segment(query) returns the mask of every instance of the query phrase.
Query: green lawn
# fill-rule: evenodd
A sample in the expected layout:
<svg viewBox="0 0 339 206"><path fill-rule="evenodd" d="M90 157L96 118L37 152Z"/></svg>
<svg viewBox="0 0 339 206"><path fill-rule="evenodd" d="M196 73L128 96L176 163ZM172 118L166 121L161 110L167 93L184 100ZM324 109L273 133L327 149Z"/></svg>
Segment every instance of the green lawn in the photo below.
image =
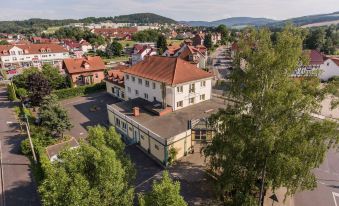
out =
<svg viewBox="0 0 339 206"><path fill-rule="evenodd" d="M60 26L56 26L54 27L50 27L46 30L43 32L47 34L51 34L56 33L54 32L61 28Z"/></svg>
<svg viewBox="0 0 339 206"><path fill-rule="evenodd" d="M170 39L171 40L167 40L167 44L170 45L170 44L173 45L180 45L183 41L184 40L180 40Z"/></svg>
<svg viewBox="0 0 339 206"><path fill-rule="evenodd" d="M129 56L125 55L127 56L121 56L109 58L103 58L103 60L105 63L114 62L118 62L127 61L129 60Z"/></svg>
<svg viewBox="0 0 339 206"><path fill-rule="evenodd" d="M127 47L128 44L128 47L133 47L135 43L136 45L136 42L134 41L121 40L117 42L121 43L119 44L122 44L123 47Z"/></svg>

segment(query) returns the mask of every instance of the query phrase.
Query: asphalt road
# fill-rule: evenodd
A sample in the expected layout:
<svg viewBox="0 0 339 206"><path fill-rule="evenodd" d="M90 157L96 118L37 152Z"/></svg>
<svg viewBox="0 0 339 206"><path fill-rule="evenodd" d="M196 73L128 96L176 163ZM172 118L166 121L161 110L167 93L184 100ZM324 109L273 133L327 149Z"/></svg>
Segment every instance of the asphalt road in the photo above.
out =
<svg viewBox="0 0 339 206"><path fill-rule="evenodd" d="M39 199L35 182L34 183L30 167L30 162L28 158L20 154L20 144L24 137L19 132L15 117L11 108L15 105L7 100L6 91L4 88L0 88L0 156L1 160L0 169L1 178L0 185L0 206L37 206L41 205Z"/></svg>
<svg viewBox="0 0 339 206"><path fill-rule="evenodd" d="M339 153L334 150L330 150L327 155L322 165L318 168L313 171L316 176L317 180L317 188L312 191L307 191L301 192L296 194L294 200L296 206L335 206L339 205Z"/></svg>

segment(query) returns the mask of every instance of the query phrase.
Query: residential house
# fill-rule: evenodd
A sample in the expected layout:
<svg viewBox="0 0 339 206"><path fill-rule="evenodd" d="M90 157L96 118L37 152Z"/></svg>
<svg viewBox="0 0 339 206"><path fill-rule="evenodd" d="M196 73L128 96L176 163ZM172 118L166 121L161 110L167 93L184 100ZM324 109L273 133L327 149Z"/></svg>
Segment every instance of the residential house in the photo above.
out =
<svg viewBox="0 0 339 206"><path fill-rule="evenodd" d="M67 50L61 46L56 44L20 44L16 45L0 45L0 68L21 68L36 67L40 68L43 64L48 64L52 65L61 69L62 67L62 62L64 58L69 58L69 54Z"/></svg>
<svg viewBox="0 0 339 206"><path fill-rule="evenodd" d="M152 156L162 164L167 165L169 157L169 149L174 148L178 153L176 159L180 158L188 154L191 150L193 145L200 142L210 141L214 134L214 129L209 127L208 118L211 114L216 113L220 108L224 107L224 100L216 99L211 97L211 82L213 75L198 68L194 65L180 58L157 56L151 56L127 69L123 70L124 78L126 101L107 106L109 119L110 123L115 126L118 131L127 143L138 143L141 149Z"/></svg>
<svg viewBox="0 0 339 206"><path fill-rule="evenodd" d="M122 39L129 40L131 39L133 34L137 32L139 30L135 27L129 27L125 28L106 28L92 29L91 32L97 34L97 35L101 35L107 38L114 39Z"/></svg>
<svg viewBox="0 0 339 206"><path fill-rule="evenodd" d="M125 89L124 79L124 75L123 71L127 69L128 69L128 67L124 65L118 65L118 66L108 71L108 74L105 79L107 92L113 96L118 98L122 100L126 100Z"/></svg>
<svg viewBox="0 0 339 206"><path fill-rule="evenodd" d="M65 39L63 40L62 41L63 45L68 51L72 53L78 58L82 57L83 55L87 53L94 48L85 40L80 40L79 42L71 39Z"/></svg>
<svg viewBox="0 0 339 206"><path fill-rule="evenodd" d="M104 63L100 56L96 56L92 57L88 56L87 57L77 58L73 58L65 59L63 63L63 68L65 72L70 78L74 86L99 83L105 78L104 71L106 68Z"/></svg>
<svg viewBox="0 0 339 206"><path fill-rule="evenodd" d="M202 32L198 32L200 33L197 33L193 39L193 44L194 46L199 45L204 45L204 42L206 34ZM221 42L221 34L219 33L212 33L210 34L211 36L211 40L213 45L217 44L220 40Z"/></svg>
<svg viewBox="0 0 339 206"><path fill-rule="evenodd" d="M191 46L192 42L185 39L185 43L180 46L169 46L165 52L164 51L163 56L174 57L178 57L193 64L196 64L198 68L204 68L206 67L207 57L207 49L205 46L201 45L195 46L197 47Z"/></svg>
<svg viewBox="0 0 339 206"><path fill-rule="evenodd" d="M46 152L47 156L51 162L56 161L58 160L58 156L60 153L61 152L66 149L75 149L79 147L80 145L77 140L73 137L66 141L65 141L46 147Z"/></svg>
<svg viewBox="0 0 339 206"><path fill-rule="evenodd" d="M332 78L336 76L339 76L339 56L329 56L325 58L324 62L320 67L321 72L319 78L323 81L327 81Z"/></svg>
<svg viewBox="0 0 339 206"><path fill-rule="evenodd" d="M156 48L150 45L146 44L136 44L135 46L134 44L133 50L131 54L131 64L133 65L143 60L146 56L150 56L157 55L158 53Z"/></svg>

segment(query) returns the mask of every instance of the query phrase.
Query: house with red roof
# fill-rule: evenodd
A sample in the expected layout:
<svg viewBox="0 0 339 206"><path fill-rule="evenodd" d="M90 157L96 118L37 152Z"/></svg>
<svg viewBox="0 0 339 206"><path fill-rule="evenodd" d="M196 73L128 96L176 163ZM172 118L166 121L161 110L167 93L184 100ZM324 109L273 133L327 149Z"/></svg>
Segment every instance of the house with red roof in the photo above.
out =
<svg viewBox="0 0 339 206"><path fill-rule="evenodd" d="M128 67L128 66L123 65L119 65L115 67L108 71L108 75L105 78L107 93L111 94L113 96L118 98L122 100L127 100L126 97L125 92L124 73L123 71L129 68Z"/></svg>
<svg viewBox="0 0 339 206"><path fill-rule="evenodd" d="M69 53L66 49L59 45L55 44L29 44L21 43L23 44L0 45L0 68L15 69L31 67L36 67L40 68L43 64L48 64L52 65L61 69L62 67L62 62L64 58L69 58Z"/></svg>
<svg viewBox="0 0 339 206"><path fill-rule="evenodd" d="M100 56L96 56L92 57L88 56L80 58L72 58L64 59L63 64L63 68L65 72L70 78L74 86L78 86L83 85L99 83L103 81L105 77L104 72L106 68L104 63Z"/></svg>
<svg viewBox="0 0 339 206"><path fill-rule="evenodd" d="M134 44L133 50L131 54L131 63L132 65L136 64L141 61L147 56L151 56L156 55L158 54L157 50L154 46L147 44L136 44L135 46Z"/></svg>
<svg viewBox="0 0 339 206"><path fill-rule="evenodd" d="M142 61L128 68L121 70L124 75L122 80L119 72L112 70L113 75L118 82L123 80L125 91L125 101L120 102L107 106L109 121L115 127L117 132L122 136L126 143L131 144L137 143L141 149L151 156L159 163L163 165L167 165L169 160L169 154L170 148L174 148L177 152L175 160L189 154L194 144L202 142L210 142L216 130L209 127L207 123L207 118L224 107L224 100L213 98L211 91L213 74L200 69L195 65L179 57L149 56Z"/></svg>
<svg viewBox="0 0 339 206"><path fill-rule="evenodd" d="M339 78L339 56L327 56L324 61L322 65L320 67L321 72L319 78L324 81L327 81L332 78L336 76L338 76Z"/></svg>

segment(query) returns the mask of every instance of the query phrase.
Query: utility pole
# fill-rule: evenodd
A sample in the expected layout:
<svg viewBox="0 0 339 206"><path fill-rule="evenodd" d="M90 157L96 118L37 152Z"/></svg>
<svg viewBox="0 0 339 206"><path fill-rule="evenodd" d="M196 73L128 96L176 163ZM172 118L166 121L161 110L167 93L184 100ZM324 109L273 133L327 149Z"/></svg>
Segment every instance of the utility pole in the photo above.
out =
<svg viewBox="0 0 339 206"><path fill-rule="evenodd" d="M30 131L29 122L26 114L24 114L25 122L26 129L30 144L31 149L32 151L33 157L35 164L37 164L37 160L35 152L33 143L31 138ZM22 108L25 109L24 103L23 105L22 103Z"/></svg>

